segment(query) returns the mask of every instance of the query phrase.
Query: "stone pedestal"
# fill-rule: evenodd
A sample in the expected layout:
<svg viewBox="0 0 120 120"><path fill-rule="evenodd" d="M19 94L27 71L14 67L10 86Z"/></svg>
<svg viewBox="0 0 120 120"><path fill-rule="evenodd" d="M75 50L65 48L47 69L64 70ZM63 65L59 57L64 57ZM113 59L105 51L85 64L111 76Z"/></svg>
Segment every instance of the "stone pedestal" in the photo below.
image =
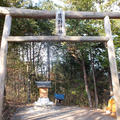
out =
<svg viewBox="0 0 120 120"><path fill-rule="evenodd" d="M35 103L35 106L41 106L39 107L46 106L53 106L55 104L51 101L49 101L49 98L38 98L38 101L35 101L34 105Z"/></svg>

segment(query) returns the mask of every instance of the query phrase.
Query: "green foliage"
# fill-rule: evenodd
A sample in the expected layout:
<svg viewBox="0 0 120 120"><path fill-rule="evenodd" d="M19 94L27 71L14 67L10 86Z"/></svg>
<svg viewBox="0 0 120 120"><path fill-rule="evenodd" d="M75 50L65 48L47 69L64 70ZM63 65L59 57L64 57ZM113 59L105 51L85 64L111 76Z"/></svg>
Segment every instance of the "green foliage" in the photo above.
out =
<svg viewBox="0 0 120 120"><path fill-rule="evenodd" d="M52 83L52 87L49 91L50 100L54 100L54 92L61 94L65 94L65 98L64 105L77 105L82 107L86 107L89 105L88 100L87 94L85 90L85 84L84 79L82 59L83 54L84 59L87 77L88 87L89 88L93 104L95 106L94 86L92 72L90 56L90 51L92 51L92 55L95 73L96 83L99 101L99 105L101 108L104 101L104 103L108 100L109 94L109 90L108 71L109 63L108 59L106 43L69 43L63 42L65 43L50 43L50 51L51 59L53 66L51 69L53 75L54 75ZM38 98L39 92L37 87L35 81L47 80L47 76L45 72L42 68L46 66L43 57L40 52L46 50L46 43L10 43L8 49L7 74L6 81L7 89L8 95L7 93L7 98L11 97L13 99L20 99L24 98L24 101L28 101L27 100L28 75L26 61L28 61L30 66L30 73L35 72L35 76L30 75L30 84L31 98L34 102ZM44 20L38 19L22 19L14 18L12 21L11 35L14 36L42 35L40 36L49 35L55 35L55 20L43 19ZM105 34L103 24L103 20L84 20L66 19L66 31L67 35L72 36L104 36ZM76 0L78 1L72 0L63 0L65 4L64 10L81 11L97 11L95 6L95 2L100 4L101 11L108 11L116 0L112 0L103 5L104 0ZM13 0L6 2L2 0L0 2L0 6L8 6L20 8L33 9L55 11L57 7L62 9L62 6L54 4L52 0L40 1L41 4L33 6L31 0L28 1L24 0ZM120 40L119 42L120 34L119 30L120 26L120 20L111 20L112 32L114 40L114 44L118 66L118 70L120 70ZM2 31L4 19L0 19L0 35L2 35ZM34 49L34 55L32 54Z"/></svg>
<svg viewBox="0 0 120 120"><path fill-rule="evenodd" d="M76 91L71 91L71 94L76 95Z"/></svg>
<svg viewBox="0 0 120 120"><path fill-rule="evenodd" d="M3 28L4 20L3 18L0 18L0 36L3 36L2 35ZM8 7L8 5L4 0L0 0L0 6L7 7ZM2 37L0 37L0 38L1 38Z"/></svg>
<svg viewBox="0 0 120 120"><path fill-rule="evenodd" d="M33 46L33 44L29 43L9 43L8 51L7 68L8 68L7 71L6 83L7 87L7 98L10 98L10 100L14 99L15 100L21 100L22 97L26 98L22 101L26 102L27 100L28 95L27 91L28 83L28 75L26 61L30 62L29 63L30 82L31 100L35 101L39 95L38 89L35 82L37 80L41 80L46 79L44 75L42 74L38 74L35 79L31 74L31 73L35 71L35 67L37 66L39 70L42 66L42 62L40 53L39 53L41 49L45 48L45 44L41 43L34 43L34 47ZM31 35L29 36L36 35L52 35L54 32L54 21L45 19L44 20L38 19L23 19L13 18L12 21L11 35L14 36L26 36ZM41 8L37 7L38 6L33 6L31 0L30 1L16 0L12 0L5 4L4 1L0 2L1 6L10 6L19 8L36 9L44 9L45 5ZM2 36L2 30L4 19L0 19L0 25L1 29L0 33ZM11 94L8 93L12 90ZM33 52L33 48L34 48L34 53ZM30 52L31 50L31 54Z"/></svg>
<svg viewBox="0 0 120 120"><path fill-rule="evenodd" d="M92 11L96 10L94 6L94 0L83 0L85 1L81 0L76 0L78 1L72 0L63 0L66 5L65 10L69 10L78 11ZM87 7L86 8L86 6L87 6Z"/></svg>

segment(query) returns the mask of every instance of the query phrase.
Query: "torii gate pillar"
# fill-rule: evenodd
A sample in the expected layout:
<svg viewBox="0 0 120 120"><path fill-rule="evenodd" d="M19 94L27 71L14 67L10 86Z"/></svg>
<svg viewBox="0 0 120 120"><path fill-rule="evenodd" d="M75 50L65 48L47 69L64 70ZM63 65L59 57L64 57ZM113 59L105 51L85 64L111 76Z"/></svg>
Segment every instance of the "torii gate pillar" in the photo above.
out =
<svg viewBox="0 0 120 120"><path fill-rule="evenodd" d="M113 89L114 95L115 104L116 110L117 120L120 120L120 90L119 81L117 69L115 54L113 41L112 36L111 28L110 25L110 21L108 16L107 15L104 19L104 24L106 36L109 37L109 41L107 42L108 52L109 59L110 65L111 74L112 82Z"/></svg>
<svg viewBox="0 0 120 120"><path fill-rule="evenodd" d="M6 68L7 54L8 44L7 40L6 40L10 33L11 25L11 21L12 19L10 15L6 15L5 20L3 31L3 33L1 43L0 58L0 120L2 120L2 110L3 98L4 88L5 82Z"/></svg>

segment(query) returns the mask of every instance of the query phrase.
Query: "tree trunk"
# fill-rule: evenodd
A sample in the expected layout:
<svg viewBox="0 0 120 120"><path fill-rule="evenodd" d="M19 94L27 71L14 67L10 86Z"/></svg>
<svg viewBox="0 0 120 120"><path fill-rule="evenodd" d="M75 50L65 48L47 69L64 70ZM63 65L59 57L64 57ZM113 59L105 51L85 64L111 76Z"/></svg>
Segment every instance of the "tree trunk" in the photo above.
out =
<svg viewBox="0 0 120 120"><path fill-rule="evenodd" d="M30 100L30 80L29 67L29 63L27 66L28 78L28 99L27 101L29 104Z"/></svg>
<svg viewBox="0 0 120 120"><path fill-rule="evenodd" d="M22 80L23 78L23 86L24 92L26 92L25 87L25 77L24 74ZM25 57L24 51L25 53L24 48L23 46L22 51L22 56L23 62Z"/></svg>
<svg viewBox="0 0 120 120"><path fill-rule="evenodd" d="M28 45L27 48L27 62L28 60L27 66L28 78L28 88L27 86L28 90L28 98L27 102L29 103L30 101L30 80L29 67L29 63L28 50Z"/></svg>
<svg viewBox="0 0 120 120"><path fill-rule="evenodd" d="M22 59L24 62L24 48L22 48Z"/></svg>
<svg viewBox="0 0 120 120"><path fill-rule="evenodd" d="M48 79L47 79L49 82L50 78L50 60L49 49L50 45L49 47L49 43L47 43L47 60L48 68L47 73L48 71L48 77L47 75Z"/></svg>
<svg viewBox="0 0 120 120"><path fill-rule="evenodd" d="M85 85L85 89L87 93L88 97L89 105L89 107L92 107L91 95L90 94L87 82L86 73L86 71L85 66L83 53L81 52L82 61L83 67L84 79Z"/></svg>
<svg viewBox="0 0 120 120"><path fill-rule="evenodd" d="M83 53L81 53L82 61L83 67L84 79L85 85L85 89L87 93L88 96L89 106L92 107L91 97L88 87L86 75L85 65L84 60ZM68 45L68 50L70 51L72 55L79 64L81 64L81 63L78 59L78 58L74 53Z"/></svg>
<svg viewBox="0 0 120 120"><path fill-rule="evenodd" d="M109 82L110 94L113 92L112 82L111 77L110 66L108 68L108 74Z"/></svg>
<svg viewBox="0 0 120 120"><path fill-rule="evenodd" d="M6 87L4 87L4 97L3 101L6 103L7 102L6 99Z"/></svg>
<svg viewBox="0 0 120 120"><path fill-rule="evenodd" d="M70 72L71 78L71 82L72 80L72 76L73 78L72 73L73 73L72 68L72 63L70 67L71 69L71 74Z"/></svg>
<svg viewBox="0 0 120 120"><path fill-rule="evenodd" d="M25 77L23 75L23 80L24 92L26 92L25 85Z"/></svg>
<svg viewBox="0 0 120 120"><path fill-rule="evenodd" d="M28 52L29 52L28 49L28 44L27 47L27 61L29 61Z"/></svg>
<svg viewBox="0 0 120 120"><path fill-rule="evenodd" d="M16 93L15 95L16 92L16 86L15 73L15 66L14 69L14 100L16 96ZM15 64L15 56L14 58L14 66ZM14 51L16 54L15 48Z"/></svg>
<svg viewBox="0 0 120 120"><path fill-rule="evenodd" d="M34 41L33 43L33 71L35 74L35 70L34 59Z"/></svg>
<svg viewBox="0 0 120 120"><path fill-rule="evenodd" d="M53 71L53 59L52 61L52 73Z"/></svg>
<svg viewBox="0 0 120 120"><path fill-rule="evenodd" d="M94 56L92 61L92 54L90 49L90 56L92 69L93 77L94 85L95 97L96 108L98 108L98 97L97 93L96 82L94 69Z"/></svg>
<svg viewBox="0 0 120 120"><path fill-rule="evenodd" d="M17 87L17 98L19 101L19 82L18 80Z"/></svg>
<svg viewBox="0 0 120 120"><path fill-rule="evenodd" d="M30 43L30 64L31 62L31 41Z"/></svg>

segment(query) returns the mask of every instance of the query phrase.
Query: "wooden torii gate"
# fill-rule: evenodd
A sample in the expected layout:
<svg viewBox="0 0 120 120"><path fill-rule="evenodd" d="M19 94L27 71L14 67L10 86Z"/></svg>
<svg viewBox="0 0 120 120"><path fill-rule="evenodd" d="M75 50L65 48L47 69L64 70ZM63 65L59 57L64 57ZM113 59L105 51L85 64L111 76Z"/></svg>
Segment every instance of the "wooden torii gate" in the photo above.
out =
<svg viewBox="0 0 120 120"><path fill-rule="evenodd" d="M5 17L5 21L3 31L1 43L0 65L0 120L2 120L2 112L3 96L5 80L6 68L7 52L8 46L8 42L107 42L108 52L109 59L110 65L111 74L112 82L113 89L115 102L116 108L117 120L120 120L120 91L118 75L116 61L112 36L109 17L111 19L120 19L120 12L83 12L69 11L65 11L64 13L65 19L103 19L104 21L104 25L106 36L98 36L100 37L92 36L83 37L79 36L66 36L61 30L65 31L64 30L64 26L60 31L60 28L57 36L9 36L10 34L11 24L12 18L21 18L40 19L47 19L47 18L51 19L55 19L59 12L53 11L45 11L26 9L13 8L5 7L0 7L0 17ZM64 20L64 17L61 19ZM56 23L57 21L59 25L59 23L57 20Z"/></svg>

